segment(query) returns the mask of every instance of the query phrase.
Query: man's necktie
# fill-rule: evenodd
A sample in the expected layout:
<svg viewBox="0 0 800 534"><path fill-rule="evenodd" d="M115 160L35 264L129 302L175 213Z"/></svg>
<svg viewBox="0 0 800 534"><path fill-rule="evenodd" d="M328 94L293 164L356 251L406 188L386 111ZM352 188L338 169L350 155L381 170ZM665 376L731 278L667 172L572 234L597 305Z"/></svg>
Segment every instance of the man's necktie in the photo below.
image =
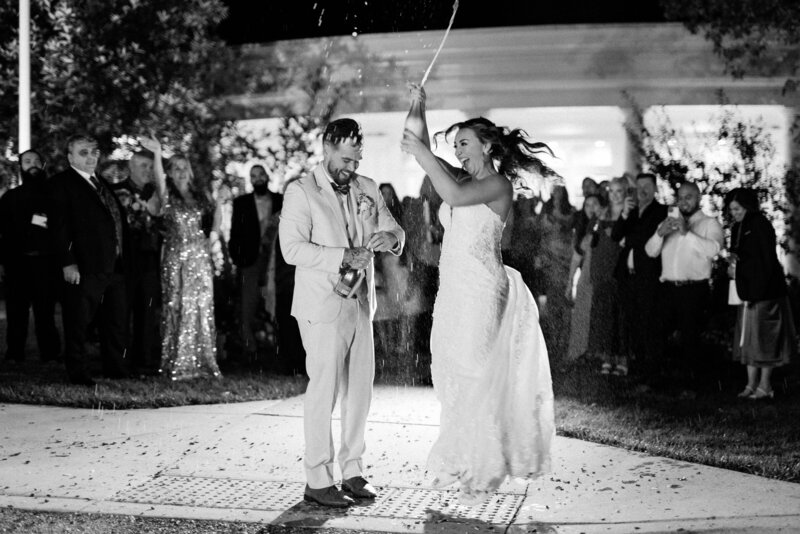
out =
<svg viewBox="0 0 800 534"><path fill-rule="evenodd" d="M95 188L98 195L101 201L111 214L114 221L116 241L116 252L118 256L121 255L122 249L121 250L123 236L122 217L114 195L110 190L104 187L94 175L90 175L89 180Z"/></svg>
<svg viewBox="0 0 800 534"><path fill-rule="evenodd" d="M345 196L349 195L350 184L349 182L342 184L338 184L334 181L332 181L331 184L335 192Z"/></svg>

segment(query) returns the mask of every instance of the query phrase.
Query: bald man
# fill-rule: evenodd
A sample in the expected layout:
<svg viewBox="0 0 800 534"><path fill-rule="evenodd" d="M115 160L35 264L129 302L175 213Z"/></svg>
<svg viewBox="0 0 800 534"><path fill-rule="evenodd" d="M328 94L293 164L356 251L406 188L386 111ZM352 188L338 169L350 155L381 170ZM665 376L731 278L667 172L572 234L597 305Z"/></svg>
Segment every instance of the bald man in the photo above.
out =
<svg viewBox="0 0 800 534"><path fill-rule="evenodd" d="M663 292L662 306L664 334L669 335L676 333L681 361L680 365L686 368L696 381L702 380L701 373L707 369L710 362L701 360L700 339L710 301L710 282L713 260L724 246L724 235L722 227L717 219L705 215L700 208L701 193L696 183L686 182L679 188L677 205L672 207L645 246L646 253L653 258L661 256L662 270L660 279Z"/></svg>

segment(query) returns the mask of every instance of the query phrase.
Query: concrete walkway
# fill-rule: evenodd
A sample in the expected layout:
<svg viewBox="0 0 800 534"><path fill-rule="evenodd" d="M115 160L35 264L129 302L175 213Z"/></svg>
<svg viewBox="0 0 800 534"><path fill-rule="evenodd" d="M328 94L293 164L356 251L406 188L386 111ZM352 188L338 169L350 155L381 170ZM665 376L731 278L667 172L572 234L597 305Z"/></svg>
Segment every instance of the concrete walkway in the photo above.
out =
<svg viewBox="0 0 800 534"><path fill-rule="evenodd" d="M376 388L367 434L366 475L382 490L379 500L339 513L303 503L302 436L302 397L273 401L132 411L103 411L0 404L0 506L32 510L88 512L202 519L217 519L388 532L539 532L558 533L704 531L800 532L800 485L651 456L560 437L555 442L553 474L526 485L507 483L489 503L475 509L455 505L454 492L432 489L423 469L426 455L437 433L438 404L430 388Z"/></svg>

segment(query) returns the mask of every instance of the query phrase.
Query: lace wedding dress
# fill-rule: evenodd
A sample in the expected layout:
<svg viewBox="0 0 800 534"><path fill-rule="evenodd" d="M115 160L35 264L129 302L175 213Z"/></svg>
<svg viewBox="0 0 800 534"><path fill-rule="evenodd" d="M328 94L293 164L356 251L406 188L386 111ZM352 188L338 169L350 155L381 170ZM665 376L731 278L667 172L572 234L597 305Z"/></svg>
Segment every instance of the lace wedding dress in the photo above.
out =
<svg viewBox="0 0 800 534"><path fill-rule="evenodd" d="M439 215L445 231L440 262L440 286L434 308L431 342L433 385L441 406L440 434L428 458L428 470L437 477L434 484L440 487L460 481L460 501L465 504L475 504L485 499L508 478L532 478L550 470L550 446L555 434L552 385L547 351L539 323L538 310L531 294L517 271L502 264L500 245L504 222L485 204L452 208L443 203Z"/></svg>

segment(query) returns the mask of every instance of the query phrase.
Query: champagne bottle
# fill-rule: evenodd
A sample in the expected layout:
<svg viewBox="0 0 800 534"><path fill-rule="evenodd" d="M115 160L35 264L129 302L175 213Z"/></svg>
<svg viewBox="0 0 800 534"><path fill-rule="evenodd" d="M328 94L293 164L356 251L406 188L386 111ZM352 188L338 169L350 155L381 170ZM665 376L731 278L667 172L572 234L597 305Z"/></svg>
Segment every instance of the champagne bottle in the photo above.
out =
<svg viewBox="0 0 800 534"><path fill-rule="evenodd" d="M424 114L425 111L423 103L415 99L412 103L406 119L404 128L412 133L425 142L427 142L427 128L425 123Z"/></svg>
<svg viewBox="0 0 800 534"><path fill-rule="evenodd" d="M351 268L346 268L341 271L339 280L334 288L335 293L344 298L353 298L365 278L365 271Z"/></svg>

